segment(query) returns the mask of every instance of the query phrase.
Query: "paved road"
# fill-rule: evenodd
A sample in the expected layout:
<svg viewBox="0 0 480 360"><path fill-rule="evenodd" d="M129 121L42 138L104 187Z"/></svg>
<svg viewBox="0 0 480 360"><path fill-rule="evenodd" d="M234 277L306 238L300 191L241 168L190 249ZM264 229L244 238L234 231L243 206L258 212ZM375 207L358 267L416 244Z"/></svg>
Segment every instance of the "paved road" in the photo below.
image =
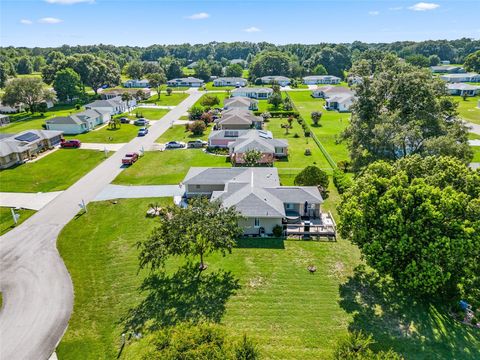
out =
<svg viewBox="0 0 480 360"><path fill-rule="evenodd" d="M41 209L58 196L63 192L61 191L55 191L57 192L35 193L22 193L0 192L0 207L18 207L28 209L37 210ZM1 348L0 350L0 356L1 354Z"/></svg>
<svg viewBox="0 0 480 360"><path fill-rule="evenodd" d="M178 185L156 185L134 186L117 185L109 184L96 196L95 201L100 201L125 198L137 198L160 197L166 197L181 196L185 191Z"/></svg>
<svg viewBox="0 0 480 360"><path fill-rule="evenodd" d="M48 359L55 349L67 327L73 305L73 287L67 270L56 248L56 241L60 231L79 211L78 204L83 200L87 203L93 200L123 169L119 166L122 157L126 152L137 151L143 147L148 148L170 126L171 122L177 120L203 94L192 90L190 96L151 127L148 136L134 139L53 200L46 206L19 226L0 238L0 290L3 296L3 306L0 312L0 343L1 359L14 360L18 359L33 360L41 360Z"/></svg>
<svg viewBox="0 0 480 360"><path fill-rule="evenodd" d="M480 135L480 125L472 123L467 122L467 124L470 128L470 132Z"/></svg>

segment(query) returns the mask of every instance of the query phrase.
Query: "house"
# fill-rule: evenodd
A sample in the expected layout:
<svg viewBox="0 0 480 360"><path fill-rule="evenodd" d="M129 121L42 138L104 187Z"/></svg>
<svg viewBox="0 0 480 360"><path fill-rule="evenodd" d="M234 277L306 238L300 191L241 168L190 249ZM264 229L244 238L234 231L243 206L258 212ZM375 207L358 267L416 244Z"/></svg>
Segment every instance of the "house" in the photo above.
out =
<svg viewBox="0 0 480 360"><path fill-rule="evenodd" d="M136 79L130 79L126 81L125 81L123 85L127 88L145 88L149 87L149 80L145 79L140 79L142 80Z"/></svg>
<svg viewBox="0 0 480 360"><path fill-rule="evenodd" d="M347 88L339 86L324 86L316 89L312 91L312 97L319 98L324 98L326 102L325 109L330 110L336 110L340 112L348 112L355 99L355 96L353 91Z"/></svg>
<svg viewBox="0 0 480 360"><path fill-rule="evenodd" d="M97 100L84 106L87 109L92 109L97 110L103 112L108 112L112 115L120 114L129 110L129 106L135 106L137 100L131 100L127 103L122 100L121 96L117 96L107 100Z"/></svg>
<svg viewBox="0 0 480 360"><path fill-rule="evenodd" d="M55 146L60 143L62 136L62 131L38 130L28 130L15 134L0 134L0 169L4 169L24 162L35 156L39 153Z"/></svg>
<svg viewBox="0 0 480 360"><path fill-rule="evenodd" d="M251 88L245 87L243 88L238 88L231 91L231 96L234 97L246 97L254 99L266 99L270 98L274 91L270 88Z"/></svg>
<svg viewBox="0 0 480 360"><path fill-rule="evenodd" d="M441 79L445 81L450 83L467 82L480 82L480 75L476 73L459 73L455 74L448 74L440 76Z"/></svg>
<svg viewBox="0 0 480 360"><path fill-rule="evenodd" d="M228 62L231 64L238 64L242 66L243 67L245 67L247 64L246 60L242 59L233 59Z"/></svg>
<svg viewBox="0 0 480 360"><path fill-rule="evenodd" d="M303 77L303 83L307 85L324 84L339 84L342 80L338 77L330 75L312 75L314 76L309 76Z"/></svg>
<svg viewBox="0 0 480 360"><path fill-rule="evenodd" d="M212 130L209 135L208 140L208 147L215 148L227 148L230 143L235 141L238 137L243 135L252 129L238 129L236 130Z"/></svg>
<svg viewBox="0 0 480 360"><path fill-rule="evenodd" d="M247 85L247 80L239 77L220 77L213 80L213 85L216 87L228 86L232 86L243 87Z"/></svg>
<svg viewBox="0 0 480 360"><path fill-rule="evenodd" d="M442 65L438 66L431 66L430 68L433 73L444 73L453 74L462 73L466 73L465 69L463 67L457 66L447 66Z"/></svg>
<svg viewBox="0 0 480 360"><path fill-rule="evenodd" d="M62 131L64 134L73 135L84 133L89 131L100 125L104 124L110 120L111 116L109 112L103 110L93 109L88 109L88 110L63 117L58 117L45 121L47 130L53 130Z"/></svg>
<svg viewBox="0 0 480 360"><path fill-rule="evenodd" d="M197 78L191 77L187 77L185 78L178 78L167 81L167 85L173 87L199 87L203 86L204 82L203 80Z"/></svg>
<svg viewBox="0 0 480 360"><path fill-rule="evenodd" d="M232 97L234 98L229 98L224 100L224 109L227 110L235 108L254 111L258 110L258 102L257 100L246 97Z"/></svg>
<svg viewBox="0 0 480 360"><path fill-rule="evenodd" d="M139 93L143 93L140 99L148 99L151 95L151 88L126 88L124 89L104 89L100 94L102 100L108 100L116 97L120 97L124 94L127 93L132 96L132 98L137 98ZM136 99L134 99L135 101L131 100L129 102L129 106L135 106L136 104Z"/></svg>
<svg viewBox="0 0 480 360"><path fill-rule="evenodd" d="M10 117L7 115L0 114L0 126L3 126L10 123Z"/></svg>
<svg viewBox="0 0 480 360"><path fill-rule="evenodd" d="M264 166L272 165L276 158L284 158L288 156L288 144L287 140L281 139L273 139L271 133L257 130L250 130L240 136L234 141L228 144L230 158L233 166L245 164L244 157L246 152L254 150L260 151L262 155L258 162Z"/></svg>
<svg viewBox="0 0 480 360"><path fill-rule="evenodd" d="M450 95L467 96L474 96L480 93L480 86L477 86L464 83L449 83L448 85L447 83L447 88Z"/></svg>
<svg viewBox="0 0 480 360"><path fill-rule="evenodd" d="M214 120L216 130L243 129L248 129L252 128L261 129L263 124L263 118L255 115L250 111L238 108L233 108L231 109L222 111L221 115L222 116Z"/></svg>
<svg viewBox="0 0 480 360"><path fill-rule="evenodd" d="M450 61L448 60L442 60L440 63L443 65L450 65Z"/></svg>
<svg viewBox="0 0 480 360"><path fill-rule="evenodd" d="M296 229L302 229L304 234L307 230L305 223L322 222L326 214L321 214L321 206L323 199L317 187L289 186L280 186L280 182L277 167L245 167L217 168L191 167L183 181L186 199L197 196L206 196L212 200L219 200L226 207L233 207L244 217L239 224L244 230L244 234L256 236L272 235L275 227L287 228L288 235L288 222L299 222L304 224L297 225Z"/></svg>
<svg viewBox="0 0 480 360"><path fill-rule="evenodd" d="M197 66L197 62L192 62L185 67L188 69L193 69Z"/></svg>
<svg viewBox="0 0 480 360"><path fill-rule="evenodd" d="M264 76L260 78L261 83L264 84L277 84L281 86L286 86L290 84L290 79L286 77L282 76Z"/></svg>

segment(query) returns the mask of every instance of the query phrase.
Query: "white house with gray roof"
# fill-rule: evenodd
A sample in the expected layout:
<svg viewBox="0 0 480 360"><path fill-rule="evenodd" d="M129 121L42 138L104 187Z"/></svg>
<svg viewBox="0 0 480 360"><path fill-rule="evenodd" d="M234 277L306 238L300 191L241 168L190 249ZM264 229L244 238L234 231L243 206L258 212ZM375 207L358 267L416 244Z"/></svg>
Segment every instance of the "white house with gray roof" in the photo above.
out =
<svg viewBox="0 0 480 360"><path fill-rule="evenodd" d="M332 75L311 75L313 76L309 76L303 77L303 83L307 85L324 84L338 84L342 81L341 80L340 78Z"/></svg>
<svg viewBox="0 0 480 360"><path fill-rule="evenodd" d="M457 73L453 74L447 74L440 76L441 79L445 81L450 83L469 82L480 82L480 75L476 73Z"/></svg>
<svg viewBox="0 0 480 360"><path fill-rule="evenodd" d="M200 79L192 77L186 77L184 78L177 78L167 81L167 85L173 87L199 87L203 86L204 82L202 79Z"/></svg>
<svg viewBox="0 0 480 360"><path fill-rule="evenodd" d="M350 108L355 100L355 95L353 91L347 88L340 86L324 86L316 89L312 91L312 96L316 98L324 98L326 102L325 109L330 110L335 110L341 112L346 112L350 111Z"/></svg>
<svg viewBox="0 0 480 360"><path fill-rule="evenodd" d="M109 112L95 109L91 109L64 117L56 117L45 121L47 131L48 130L53 130L62 131L64 134L73 135L84 133L89 131L100 125L101 125L109 121L111 117Z"/></svg>
<svg viewBox="0 0 480 360"><path fill-rule="evenodd" d="M463 83L449 83L448 85L447 83L447 88L450 95L465 96L476 96L479 92L480 94L480 86Z"/></svg>
<svg viewBox="0 0 480 360"><path fill-rule="evenodd" d="M290 80L289 78L284 76L279 76L273 75L271 76L264 76L260 78L261 83L264 84L277 84L281 86L286 86L290 84Z"/></svg>
<svg viewBox="0 0 480 360"><path fill-rule="evenodd" d="M112 115L120 114L124 112L128 111L129 107L136 105L136 100L131 100L127 103L122 100L121 96L117 96L110 99L101 100L97 100L84 106L87 110L90 109L97 110L104 113L106 112Z"/></svg>
<svg viewBox="0 0 480 360"><path fill-rule="evenodd" d="M213 86L217 87L230 86L245 87L248 83L249 82L245 79L240 77L220 77L213 80Z"/></svg>
<svg viewBox="0 0 480 360"><path fill-rule="evenodd" d="M281 186L278 174L277 168L273 167L221 168L213 168L191 167L184 180L186 198L198 196L206 196L213 200L220 200L225 207L234 207L244 218L239 225L242 226L246 235L272 235L274 227L278 226L283 227L287 220L294 217L312 219L322 219L321 206L323 199L317 187L289 186Z"/></svg>
<svg viewBox="0 0 480 360"><path fill-rule="evenodd" d="M227 110L235 108L246 110L250 110L254 111L258 110L258 100L249 98L247 97L233 97L224 100L224 109Z"/></svg>
<svg viewBox="0 0 480 360"><path fill-rule="evenodd" d="M273 89L269 88L253 88L246 87L242 88L238 88L231 91L231 96L234 97L246 97L254 99L269 99L273 93Z"/></svg>
<svg viewBox="0 0 480 360"><path fill-rule="evenodd" d="M126 81L125 81L123 85L127 88L145 88L149 87L149 80L145 79L130 79Z"/></svg>

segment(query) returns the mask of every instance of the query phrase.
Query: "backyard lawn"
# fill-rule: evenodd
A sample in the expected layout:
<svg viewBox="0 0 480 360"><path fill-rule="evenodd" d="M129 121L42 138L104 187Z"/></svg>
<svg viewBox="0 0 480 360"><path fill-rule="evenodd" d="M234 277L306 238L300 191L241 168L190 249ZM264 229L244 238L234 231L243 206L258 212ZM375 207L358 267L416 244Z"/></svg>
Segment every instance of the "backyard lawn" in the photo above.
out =
<svg viewBox="0 0 480 360"><path fill-rule="evenodd" d="M86 143L123 143L128 142L137 136L139 127L132 124L121 124L120 128L113 129L109 128L108 125L100 129L91 131L83 134L71 135L65 135L64 137L67 139L78 139Z"/></svg>
<svg viewBox="0 0 480 360"><path fill-rule="evenodd" d="M156 140L157 143L165 143L170 141L174 141L187 142L192 140L201 139L206 141L211 130L213 126L209 126L202 135L194 135L191 131L186 131L184 125L174 125L171 127Z"/></svg>
<svg viewBox="0 0 480 360"><path fill-rule="evenodd" d="M377 349L393 348L409 359L439 359L477 359L480 355L480 339L475 330L451 320L444 309L431 304L423 305L403 296L396 290L383 286L369 273L355 267L360 264L358 249L346 241L325 242L266 239L242 240L232 254L225 257L214 255L207 258L208 269L202 274L203 281L215 280L212 274L228 270L240 287L232 296L224 298L213 290L222 285L211 282L209 294L197 293L188 286L192 279L176 271L183 261L173 259L167 263L168 273L177 276L176 281L167 280L165 285L173 290L156 296L162 303L164 313L171 319L176 316L187 319L200 313L210 319L209 314L216 314L231 336L238 337L244 333L257 344L264 359L329 359L338 340L346 334L348 329L362 329L373 334ZM63 229L58 241L58 247L72 278L75 291L74 310L66 333L56 351L60 359L110 359L117 358L121 344L121 318L147 294L139 294L137 289L148 272L137 273L138 265L136 242L148 236L157 220L145 217L149 202L169 203L171 199L152 199L122 199L117 202L98 202L89 204L89 212L72 221ZM327 209L334 208L339 196L333 190L325 205ZM313 276L306 269L312 263L318 268ZM117 221L127 218L131 221Z"/></svg>
<svg viewBox="0 0 480 360"><path fill-rule="evenodd" d="M15 226L11 212L11 209L7 207L0 207L0 236L6 233L15 227ZM15 210L16 213L20 215L20 217L17 222L17 226L26 220L36 212L34 210L26 209L21 209L19 210Z"/></svg>
<svg viewBox="0 0 480 360"><path fill-rule="evenodd" d="M203 167L231 167L230 162L227 162L225 157L207 154L201 149L173 149L162 151L147 151L142 158L132 166L124 170L113 182L114 184L133 185L178 184L183 180L190 167L194 166Z"/></svg>
<svg viewBox="0 0 480 360"><path fill-rule="evenodd" d="M473 123L480 124L480 110L477 106L480 100L480 96L470 97L466 97L468 98L464 101L461 97L457 96L453 97L458 101L458 110L461 117L465 120Z"/></svg>
<svg viewBox="0 0 480 360"><path fill-rule="evenodd" d="M317 137L323 145L334 161L348 160L349 158L348 150L345 142L337 143L338 140L341 133L347 126L349 121L350 115L349 113L341 113L334 111L328 111L323 108L324 104L324 100L310 97L311 91L305 92L301 91L299 92L288 92L297 109L305 120L310 126L311 130ZM323 114L318 127L313 126L310 115L312 111L321 111Z"/></svg>
<svg viewBox="0 0 480 360"><path fill-rule="evenodd" d="M5 192L44 192L64 190L74 183L101 162L105 157L105 153L92 150L68 149L60 149L35 162L31 162L0 171L0 191Z"/></svg>
<svg viewBox="0 0 480 360"><path fill-rule="evenodd" d="M36 129L42 129L42 126L45 122L45 120L55 117L62 116L67 116L74 113L84 110L83 108L77 110L74 106L70 105L57 105L45 112L43 118L40 113L36 113L33 115L29 113L25 112L14 114L9 115L11 123L7 125L0 127L0 133L16 133L27 130Z"/></svg>
<svg viewBox="0 0 480 360"><path fill-rule="evenodd" d="M173 106L177 105L189 96L189 94L185 93L173 93L170 95L168 95L164 92L162 92L159 100L157 95L152 95L149 99L140 103L155 104L161 106Z"/></svg>

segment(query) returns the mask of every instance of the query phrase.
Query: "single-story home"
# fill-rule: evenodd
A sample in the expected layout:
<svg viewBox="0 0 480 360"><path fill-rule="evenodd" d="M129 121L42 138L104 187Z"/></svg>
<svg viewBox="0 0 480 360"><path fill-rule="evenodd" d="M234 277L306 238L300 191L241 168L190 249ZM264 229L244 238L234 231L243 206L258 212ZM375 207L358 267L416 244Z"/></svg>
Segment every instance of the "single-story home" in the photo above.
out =
<svg viewBox="0 0 480 360"><path fill-rule="evenodd" d="M252 130L250 129L238 129L236 130L212 130L208 137L208 146L214 148L228 148L229 143L233 142L239 137ZM271 134L270 132L270 137L272 137Z"/></svg>
<svg viewBox="0 0 480 360"><path fill-rule="evenodd" d="M480 75L476 73L458 73L454 74L448 74L440 76L441 79L447 82L453 83L464 82L480 82Z"/></svg>
<svg viewBox="0 0 480 360"><path fill-rule="evenodd" d="M249 151L255 150L260 151L262 155L259 161L259 163L265 166L272 165L276 158L284 158L288 156L288 141L283 139L273 139L271 135L263 131L251 130L240 136L234 141L228 144L230 158L233 166L244 164L244 154Z"/></svg>
<svg viewBox="0 0 480 360"><path fill-rule="evenodd" d="M244 110L250 110L254 111L258 110L258 102L256 99L252 99L247 97L233 97L224 100L224 109L227 110L235 108L243 109Z"/></svg>
<svg viewBox="0 0 480 360"><path fill-rule="evenodd" d="M130 79L126 81L125 81L123 85L127 88L145 88L149 87L149 80L145 79Z"/></svg>
<svg viewBox="0 0 480 360"><path fill-rule="evenodd" d="M8 115L0 114L0 126L2 126L10 123L10 117Z"/></svg>
<svg viewBox="0 0 480 360"><path fill-rule="evenodd" d="M245 79L240 77L220 77L213 80L213 84L215 87L230 86L238 86L242 87L246 86L249 82Z"/></svg>
<svg viewBox="0 0 480 360"><path fill-rule="evenodd" d="M260 78L261 83L264 84L273 84L273 83L277 84L281 86L286 86L290 84L290 79L284 76L264 76Z"/></svg>
<svg viewBox="0 0 480 360"><path fill-rule="evenodd" d="M89 109L85 111L62 117L56 117L45 121L47 130L53 130L62 131L64 134L73 135L84 133L94 129L96 126L101 125L107 122L111 119L110 113L106 111L95 109Z"/></svg>
<svg viewBox="0 0 480 360"><path fill-rule="evenodd" d="M324 86L316 89L312 91L312 96L316 98L324 98L326 102L325 109L330 110L335 110L341 112L348 112L355 99L355 96L353 91L347 88L340 86Z"/></svg>
<svg viewBox="0 0 480 360"><path fill-rule="evenodd" d="M149 88L126 88L124 89L106 89L101 92L100 95L103 100L108 100L116 97L120 97L120 99L122 95L126 93L130 94L133 98L136 98L137 96L138 93L141 92L143 93L143 98L149 98L151 95L151 89ZM134 106L136 105L136 99L135 99L135 101L129 101L129 106Z"/></svg>
<svg viewBox="0 0 480 360"><path fill-rule="evenodd" d="M308 85L323 84L339 84L342 80L338 77L330 75L312 75L314 76L309 76L303 77L303 83Z"/></svg>
<svg viewBox="0 0 480 360"><path fill-rule="evenodd" d="M296 217L312 221L322 218L321 209L323 199L317 187L289 186L280 186L280 182L277 167L247 167L215 168L191 167L183 181L185 188L185 197L206 196L213 200L219 200L226 207L234 207L244 217L239 224L244 230L245 235L272 235L274 227L283 227L288 218Z"/></svg>
<svg viewBox="0 0 480 360"><path fill-rule="evenodd" d="M25 162L37 154L54 146L60 143L62 136L62 131L38 130L27 130L16 134L0 134L0 168L3 169Z"/></svg>
<svg viewBox="0 0 480 360"><path fill-rule="evenodd" d="M216 130L239 129L248 129L252 128L261 129L263 124L263 118L259 116L256 116L250 111L238 108L233 108L231 109L222 111L221 115L222 116L214 120Z"/></svg>
<svg viewBox="0 0 480 360"><path fill-rule="evenodd" d="M107 112L111 115L121 114L122 113L128 111L129 107L136 106L136 100L134 99L129 101L128 104L122 100L121 96L119 96L106 100L97 100L84 106L87 109L92 109L97 110L103 112L101 113Z"/></svg>
<svg viewBox="0 0 480 360"><path fill-rule="evenodd" d="M480 86L473 85L464 83L449 83L448 85L447 83L447 88L450 95L467 96L474 96L480 93Z"/></svg>
<svg viewBox="0 0 480 360"><path fill-rule="evenodd" d="M167 85L173 87L199 87L203 86L204 82L202 79L200 79L192 77L187 77L185 78L178 78L167 81Z"/></svg>
<svg viewBox="0 0 480 360"><path fill-rule="evenodd" d="M269 88L253 88L245 87L243 88L238 88L231 91L231 96L234 97L246 97L256 99L266 99L270 98L273 93L273 89Z"/></svg>
<svg viewBox="0 0 480 360"><path fill-rule="evenodd" d="M433 73L446 73L451 74L462 73L466 73L465 69L463 67L459 66L449 66L442 65L438 66L431 66L430 68Z"/></svg>

